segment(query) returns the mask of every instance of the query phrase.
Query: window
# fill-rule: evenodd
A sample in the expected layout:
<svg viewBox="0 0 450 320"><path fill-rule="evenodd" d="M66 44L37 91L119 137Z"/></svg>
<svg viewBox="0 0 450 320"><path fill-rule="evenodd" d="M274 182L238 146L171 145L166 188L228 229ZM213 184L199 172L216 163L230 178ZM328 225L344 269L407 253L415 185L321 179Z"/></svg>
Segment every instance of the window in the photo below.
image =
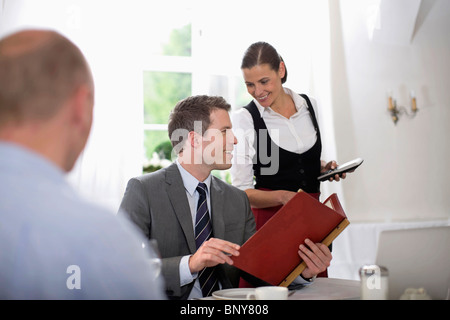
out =
<svg viewBox="0 0 450 320"><path fill-rule="evenodd" d="M172 159L171 153L172 149L168 135L167 124L170 112L178 101L192 94L192 72L189 67L191 54L191 22L181 26L170 24L166 26L168 37L167 41L163 40L155 55L151 57L157 62L144 70L143 75L144 113L144 144L145 156L147 162L144 166L144 172L151 172L159 169L170 163ZM180 23L175 18L174 23Z"/></svg>
<svg viewBox="0 0 450 320"><path fill-rule="evenodd" d="M204 55L207 50L202 49L203 37L203 32L200 21L193 18L188 4L183 8L178 8L171 21L166 20L158 31L167 35L149 47L143 74L144 136L144 146L146 162L143 169L144 172L152 172L168 165L173 161L171 154L172 150L167 129L167 124L170 112L178 101L192 95L203 94L223 96L233 107L247 105L249 98L241 74L231 72L216 59L207 59ZM229 172L213 172L213 174L231 183Z"/></svg>
<svg viewBox="0 0 450 320"><path fill-rule="evenodd" d="M170 152L171 152L170 143L167 130L167 123L169 116L171 110L179 100L183 99L191 94L191 85L192 81L190 73L170 72L145 71L143 75L144 89L144 143L147 160L154 157L153 153L157 153L159 159L171 159ZM160 150L165 150L162 154Z"/></svg>

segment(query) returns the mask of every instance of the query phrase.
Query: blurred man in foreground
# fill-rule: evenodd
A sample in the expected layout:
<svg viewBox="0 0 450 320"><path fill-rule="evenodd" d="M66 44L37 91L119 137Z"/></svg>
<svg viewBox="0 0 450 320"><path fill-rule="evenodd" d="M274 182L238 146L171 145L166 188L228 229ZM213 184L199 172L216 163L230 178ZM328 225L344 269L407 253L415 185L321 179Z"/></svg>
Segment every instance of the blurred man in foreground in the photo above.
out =
<svg viewBox="0 0 450 320"><path fill-rule="evenodd" d="M65 180L65 173L72 169L88 138L92 122L94 99L94 88L92 76L84 56L76 46L57 32L37 30L24 30L0 40L0 284L0 299L164 299L161 280L150 262L151 251L144 245L145 241L128 221L84 201L71 188Z"/></svg>

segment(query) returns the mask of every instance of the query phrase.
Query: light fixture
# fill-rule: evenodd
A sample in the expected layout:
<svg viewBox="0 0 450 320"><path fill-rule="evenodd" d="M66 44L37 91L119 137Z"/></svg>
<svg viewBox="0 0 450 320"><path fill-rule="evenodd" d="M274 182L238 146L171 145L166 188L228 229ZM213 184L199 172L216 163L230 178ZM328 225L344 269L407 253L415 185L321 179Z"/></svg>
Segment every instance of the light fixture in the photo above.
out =
<svg viewBox="0 0 450 320"><path fill-rule="evenodd" d="M396 101L393 97L391 93L389 94L388 103L388 110L392 119L395 125L398 122L400 115L406 115L411 118L415 116L418 110L417 105L417 101L416 96L414 91L410 91L411 107L411 111L409 112L406 108L401 106L397 106L397 102Z"/></svg>

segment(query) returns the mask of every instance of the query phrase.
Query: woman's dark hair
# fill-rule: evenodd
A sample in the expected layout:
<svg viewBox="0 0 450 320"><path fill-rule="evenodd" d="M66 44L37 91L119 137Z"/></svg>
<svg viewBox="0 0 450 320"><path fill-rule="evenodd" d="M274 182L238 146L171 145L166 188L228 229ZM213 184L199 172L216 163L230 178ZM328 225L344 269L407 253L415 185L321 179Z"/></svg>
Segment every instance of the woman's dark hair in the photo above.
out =
<svg viewBox="0 0 450 320"><path fill-rule="evenodd" d="M274 71L278 72L279 68L280 62L284 62L282 58L278 53L274 47L269 44L265 42L256 42L249 47L246 51L242 60L241 69L247 68L249 69L255 66L263 64L269 64ZM282 79L283 85L287 79L287 67L286 70L285 75Z"/></svg>

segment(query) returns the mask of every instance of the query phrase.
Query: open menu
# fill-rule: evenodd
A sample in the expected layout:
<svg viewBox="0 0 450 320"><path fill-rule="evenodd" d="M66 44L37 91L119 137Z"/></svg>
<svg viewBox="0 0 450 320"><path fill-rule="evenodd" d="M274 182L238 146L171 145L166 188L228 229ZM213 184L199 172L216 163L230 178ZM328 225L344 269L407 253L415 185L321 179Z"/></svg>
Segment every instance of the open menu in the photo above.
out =
<svg viewBox="0 0 450 320"><path fill-rule="evenodd" d="M322 203L301 190L287 203L250 238L241 247L239 256L233 256L234 266L264 281L273 285L287 286L307 267L298 254L299 247L307 238L316 243L322 242L327 246L350 224L336 194L332 194L327 200Z"/></svg>

